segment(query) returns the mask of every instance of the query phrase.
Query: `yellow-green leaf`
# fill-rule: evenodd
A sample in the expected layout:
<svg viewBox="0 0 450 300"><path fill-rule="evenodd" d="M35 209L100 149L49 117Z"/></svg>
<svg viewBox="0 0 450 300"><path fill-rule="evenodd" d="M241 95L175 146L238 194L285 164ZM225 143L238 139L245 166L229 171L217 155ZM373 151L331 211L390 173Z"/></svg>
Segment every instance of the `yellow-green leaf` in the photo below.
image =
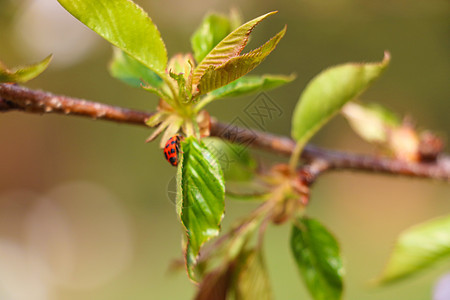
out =
<svg viewBox="0 0 450 300"><path fill-rule="evenodd" d="M177 183L177 210L181 220L186 230L187 242L185 253L186 264L189 277L193 280L198 280L195 270L199 252L201 247L205 242L219 234L220 225L224 212L224 205L225 185L222 172L219 164L216 159L202 142L197 141L194 137L188 137L182 144L182 159L178 168Z"/></svg>
<svg viewBox="0 0 450 300"><path fill-rule="evenodd" d="M232 31L232 25L230 20L227 16L219 14L213 13L206 16L202 22L199 28L196 30L191 39L191 43L195 59L198 63L202 61L207 54L224 38Z"/></svg>
<svg viewBox="0 0 450 300"><path fill-rule="evenodd" d="M35 78L43 72L48 66L52 58L52 55L50 55L40 62L34 64L16 68L10 69L6 68L1 62L0 64L0 83L23 83Z"/></svg>
<svg viewBox="0 0 450 300"><path fill-rule="evenodd" d="M204 94L210 91L212 91L226 85L243 76L252 70L262 62L274 49L286 32L286 26L281 31L260 47L248 53L230 59L221 65L217 67L210 66L201 78L198 85L199 94Z"/></svg>
<svg viewBox="0 0 450 300"><path fill-rule="evenodd" d="M386 51L383 61L379 63L353 63L345 64L330 68L320 73L310 81L302 93L293 113L291 135L302 146L332 117L341 110L344 104L358 96L376 79L377 79L386 68L390 59L389 53Z"/></svg>
<svg viewBox="0 0 450 300"><path fill-rule="evenodd" d="M381 277L378 281L382 284L390 283L394 281L406 278L432 266L439 261L450 258L450 216L445 216L415 226L402 233L397 241L388 263Z"/></svg>
<svg viewBox="0 0 450 300"><path fill-rule="evenodd" d="M155 72L160 76L164 76L165 68L167 64L167 52L158 30L145 11L133 2L129 0L57 0L61 5L77 19L115 46L121 49L135 59Z"/></svg>
<svg viewBox="0 0 450 300"><path fill-rule="evenodd" d="M200 78L204 75L208 68L215 68L221 65L230 59L239 55L244 48L248 41L248 37L256 25L264 19L277 12L271 12L252 20L242 25L233 31L214 47L195 69L193 75L193 83L196 84L200 81Z"/></svg>
<svg viewBox="0 0 450 300"><path fill-rule="evenodd" d="M343 107L342 112L355 132L366 141L376 143L387 143L390 132L393 128L399 126L401 123L400 119L387 109L377 104L373 103L366 105L350 102Z"/></svg>
<svg viewBox="0 0 450 300"><path fill-rule="evenodd" d="M321 224L316 220L304 217L297 219L295 224L292 226L291 239L291 249L302 278L311 295L314 300L337 300L342 298L343 282L342 277L344 272L338 243L331 233Z"/></svg>

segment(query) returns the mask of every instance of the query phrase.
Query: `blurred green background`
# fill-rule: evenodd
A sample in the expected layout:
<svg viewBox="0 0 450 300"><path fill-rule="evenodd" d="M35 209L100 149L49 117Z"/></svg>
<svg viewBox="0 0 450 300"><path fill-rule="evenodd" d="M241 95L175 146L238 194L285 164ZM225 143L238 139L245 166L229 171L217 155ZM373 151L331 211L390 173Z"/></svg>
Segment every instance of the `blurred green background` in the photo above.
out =
<svg viewBox="0 0 450 300"><path fill-rule="evenodd" d="M181 257L180 240L182 231L175 213L175 207L167 196L175 171L164 159L157 143L143 143L152 130L139 127L58 115L41 116L21 113L0 114L0 299L138 299L191 299L195 290L183 272L172 274L168 270L173 260ZM298 78L288 86L267 93L284 113L263 125L264 130L286 135L290 133L290 116L300 92L314 75L328 66L349 61L380 61L384 50L391 51L392 61L388 71L360 99L379 102L402 114L410 114L421 128L432 129L446 136L450 134L449 80L450 76L449 2L445 0L411 1L394 0L278 1L182 1L178 0L152 1L135 1L147 11L160 30L170 55L190 51L189 37L208 11L228 12L232 8L238 8L246 21L272 10L279 10L278 14L265 21L254 30L249 47L257 47L287 24L287 34L274 52L253 73L296 73ZM411 279L389 287L373 288L367 283L380 273L398 234L409 226L450 212L450 187L442 182L336 171L320 178L314 187L309 213L323 221L335 234L341 243L347 270L345 298L362 300L383 299L430 300L434 282L450 268L448 262ZM38 61L50 53L56 55L47 72L26 85L52 92L128 107L154 110L158 100L152 95L129 87L110 77L106 67L111 56L111 47L63 10L55 0L0 0L0 59L10 66ZM289 225L268 229L265 252L276 299L307 299L288 248ZM338 149L372 153L376 150L360 140L338 116L313 139L317 145ZM217 101L209 107L211 114L224 121L232 121L237 117L250 126L258 126L243 112L255 96ZM227 201L225 227L253 208L253 204ZM281 158L255 151L255 155L267 163Z"/></svg>

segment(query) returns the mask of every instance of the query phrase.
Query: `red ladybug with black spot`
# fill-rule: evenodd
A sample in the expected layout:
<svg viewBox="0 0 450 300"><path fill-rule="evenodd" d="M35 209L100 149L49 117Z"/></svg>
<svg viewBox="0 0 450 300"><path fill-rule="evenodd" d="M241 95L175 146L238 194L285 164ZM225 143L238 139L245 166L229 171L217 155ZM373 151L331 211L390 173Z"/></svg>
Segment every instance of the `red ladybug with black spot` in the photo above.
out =
<svg viewBox="0 0 450 300"><path fill-rule="evenodd" d="M171 165L176 166L178 165L179 159L180 147L181 149L180 143L183 138L182 136L177 134L177 135L172 136L166 143L165 147L164 148L164 154L166 159Z"/></svg>

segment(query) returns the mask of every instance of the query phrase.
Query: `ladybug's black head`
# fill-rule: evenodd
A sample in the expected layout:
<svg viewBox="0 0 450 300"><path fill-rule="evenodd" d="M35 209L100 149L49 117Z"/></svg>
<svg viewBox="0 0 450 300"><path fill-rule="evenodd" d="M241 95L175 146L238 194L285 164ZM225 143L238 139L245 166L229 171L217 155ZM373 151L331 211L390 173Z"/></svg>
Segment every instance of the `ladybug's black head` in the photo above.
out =
<svg viewBox="0 0 450 300"><path fill-rule="evenodd" d="M178 163L177 158L178 157L170 157L169 161L173 166L177 166Z"/></svg>

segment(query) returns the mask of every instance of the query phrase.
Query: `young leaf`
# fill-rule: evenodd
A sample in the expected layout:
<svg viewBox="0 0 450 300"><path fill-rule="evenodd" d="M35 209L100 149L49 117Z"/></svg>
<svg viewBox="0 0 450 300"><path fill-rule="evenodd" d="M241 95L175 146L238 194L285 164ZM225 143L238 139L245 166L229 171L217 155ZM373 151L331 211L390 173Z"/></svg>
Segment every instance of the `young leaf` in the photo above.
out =
<svg viewBox="0 0 450 300"><path fill-rule="evenodd" d="M379 281L381 284L390 283L397 280L405 278L418 272L430 267L437 262L441 260L450 258L450 216L446 216L414 226L402 233L397 241L388 263Z"/></svg>
<svg viewBox="0 0 450 300"><path fill-rule="evenodd" d="M179 183L177 191L177 205L181 220L186 229L188 241L186 248L186 263L189 276L192 280L198 280L194 269L196 264L198 255L201 247L205 242L219 234L220 225L224 212L224 202L225 186L222 172L217 161L205 145L192 137L188 137L182 144L183 157L178 168Z"/></svg>
<svg viewBox="0 0 450 300"><path fill-rule="evenodd" d="M205 17L201 25L195 32L191 38L191 43L195 59L197 62L201 62L208 53L223 39L230 33L232 29L232 25L230 19L224 15L212 13Z"/></svg>
<svg viewBox="0 0 450 300"><path fill-rule="evenodd" d="M7 69L1 62L0 64L0 83L23 83L35 78L43 72L48 66L52 58L52 55L48 55L45 59L38 63L26 66L15 68L11 70Z"/></svg>
<svg viewBox="0 0 450 300"><path fill-rule="evenodd" d="M245 254L241 258L242 260L238 276L236 281L237 285L235 292L235 300L251 300L255 299L262 300L269 300L273 299L268 273L263 259L261 251L253 250Z"/></svg>
<svg viewBox="0 0 450 300"><path fill-rule="evenodd" d="M146 13L137 5L129 0L57 0L61 5L76 18L115 46L121 49L135 59L155 72L160 76L164 76L165 68L167 64L167 52L158 30Z"/></svg>
<svg viewBox="0 0 450 300"><path fill-rule="evenodd" d="M342 108L344 104L361 94L374 80L378 78L387 66L390 59L389 53L385 52L384 60L378 63L346 64L330 68L322 72L310 81L301 95L293 113L291 134L298 144L303 145L335 114Z"/></svg>
<svg viewBox="0 0 450 300"><path fill-rule="evenodd" d="M373 103L369 105L364 105L352 102L348 102L342 109L342 113L348 121L354 131L364 139L369 142L379 143L379 144L388 142L389 133L391 129L400 125L401 123L399 119L391 112L385 108L379 105Z"/></svg>
<svg viewBox="0 0 450 300"><path fill-rule="evenodd" d="M177 115L172 115L168 117L168 121L170 118L170 123L165 130L165 131L160 141L160 148L163 149L169 139L177 133L178 133L183 123L183 119L181 118Z"/></svg>
<svg viewBox="0 0 450 300"><path fill-rule="evenodd" d="M252 76L250 75L242 77L222 87L211 92L210 95L217 99L227 97L234 97L246 95L257 92L269 90L274 89L282 85L289 83L294 80L296 76L293 74L288 76L284 75L275 75L268 74L260 76Z"/></svg>
<svg viewBox="0 0 450 300"><path fill-rule="evenodd" d="M308 218L299 218L292 228L291 237L291 249L303 280L312 296L316 300L328 300L341 299L343 287L342 277L344 272L340 255L339 246L337 241L327 229L316 220Z"/></svg>
<svg viewBox="0 0 450 300"><path fill-rule="evenodd" d="M151 135L147 138L146 142L150 142L157 138L170 124L174 120L170 117L166 117L165 115L161 114L157 114L145 122L148 126L157 126L157 127ZM160 119L160 124L156 125L155 122L159 117Z"/></svg>
<svg viewBox="0 0 450 300"><path fill-rule="evenodd" d="M170 72L177 74L183 73L184 76L187 82L190 74L191 73L192 65L190 65L194 63L194 59L190 53L186 54L178 53L171 58L168 63L167 70Z"/></svg>
<svg viewBox="0 0 450 300"><path fill-rule="evenodd" d="M153 88L159 88L163 83L162 79L154 72L147 67L124 52L117 48L113 48L113 57L109 67L110 74L114 77L132 86L137 87L141 87L142 84L145 84L148 89L148 85Z"/></svg>
<svg viewBox="0 0 450 300"><path fill-rule="evenodd" d="M239 55L244 48L248 41L248 37L256 25L264 19L277 12L271 12L252 20L240 26L223 39L220 43L215 46L201 62L194 71L193 78L193 83L196 84L200 81L200 78L204 75L208 68L215 68L221 65L230 59Z"/></svg>
<svg viewBox="0 0 450 300"><path fill-rule="evenodd" d="M208 92L219 88L226 85L235 80L243 76L252 70L262 62L274 49L286 32L286 26L281 31L262 46L250 52L243 55L234 57L217 67L210 66L202 76L198 84L199 94L204 94Z"/></svg>
<svg viewBox="0 0 450 300"><path fill-rule="evenodd" d="M217 138L205 138L204 140L205 144L211 152L217 159L221 166L226 181L231 180L248 180L253 176L257 166L256 161L252 157L249 151L249 149L241 145L229 143Z"/></svg>

